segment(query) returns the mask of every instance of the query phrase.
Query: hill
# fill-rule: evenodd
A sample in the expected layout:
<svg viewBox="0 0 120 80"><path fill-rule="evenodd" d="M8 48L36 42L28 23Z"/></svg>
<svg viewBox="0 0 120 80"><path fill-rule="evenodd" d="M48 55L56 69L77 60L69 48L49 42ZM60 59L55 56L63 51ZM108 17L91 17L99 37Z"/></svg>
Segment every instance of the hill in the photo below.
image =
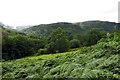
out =
<svg viewBox="0 0 120 80"><path fill-rule="evenodd" d="M19 31L20 31L27 28L31 27L31 25L26 25L22 26L16 26L16 30Z"/></svg>
<svg viewBox="0 0 120 80"><path fill-rule="evenodd" d="M22 35L27 35L23 33L15 30L13 29L9 29L3 26L0 26L0 29L2 34L2 38L3 40L5 36L6 37L19 34Z"/></svg>
<svg viewBox="0 0 120 80"><path fill-rule="evenodd" d="M28 28L21 30L25 33L28 34L37 35L35 34L40 35L48 35L55 29L59 27L60 27L64 30L67 35L78 35L82 34L80 35L87 33L89 29L96 28L98 28L108 32L112 32L112 31L117 29L120 28L120 25L118 23L103 21L85 21L87 22L83 22L73 23L61 22L49 24L44 24L33 26L29 28Z"/></svg>
<svg viewBox="0 0 120 80"><path fill-rule="evenodd" d="M120 48L120 33L115 33L109 35L108 34L106 38L103 38L95 45L87 47L84 47L75 51L68 52L55 54L44 55L40 56L28 57L20 59L8 61L2 62L3 70L3 78L14 78L18 79L29 78L27 79L34 78L44 78L51 79L55 78L60 79L58 78L65 79L73 79L77 78L78 79L83 78L88 79L88 78L92 80L96 78L101 80L106 79L115 80L119 80L120 78L120 64L119 60Z"/></svg>

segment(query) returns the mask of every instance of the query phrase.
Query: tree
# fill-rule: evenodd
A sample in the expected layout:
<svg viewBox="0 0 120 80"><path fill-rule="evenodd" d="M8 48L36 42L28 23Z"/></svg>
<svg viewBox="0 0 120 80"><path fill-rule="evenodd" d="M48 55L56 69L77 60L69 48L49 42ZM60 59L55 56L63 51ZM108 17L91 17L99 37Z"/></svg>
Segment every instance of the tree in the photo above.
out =
<svg viewBox="0 0 120 80"><path fill-rule="evenodd" d="M51 34L49 40L49 44L47 45L47 49L48 53L62 52L67 51L69 47L69 43L66 36L65 35L64 31L59 27L60 28L55 29Z"/></svg>
<svg viewBox="0 0 120 80"><path fill-rule="evenodd" d="M74 39L70 41L70 48L76 48L80 47L80 41L78 39Z"/></svg>
<svg viewBox="0 0 120 80"><path fill-rule="evenodd" d="M13 36L9 36L6 40L6 41L3 46L3 58L7 60L11 59L15 59L27 56L33 55L35 53L34 44L32 39L26 37L26 36L19 35L15 35Z"/></svg>
<svg viewBox="0 0 120 80"><path fill-rule="evenodd" d="M103 36L104 34L105 36L105 32L104 32L100 29L96 28L92 28L88 33L88 40L87 44L88 46L96 44L98 40L99 41Z"/></svg>

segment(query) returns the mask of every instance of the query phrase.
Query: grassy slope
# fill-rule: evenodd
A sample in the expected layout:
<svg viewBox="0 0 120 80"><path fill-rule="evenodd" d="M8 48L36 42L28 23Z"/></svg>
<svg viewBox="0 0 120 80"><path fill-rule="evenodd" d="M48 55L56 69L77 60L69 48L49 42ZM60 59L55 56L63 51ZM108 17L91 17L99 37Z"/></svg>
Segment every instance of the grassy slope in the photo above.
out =
<svg viewBox="0 0 120 80"><path fill-rule="evenodd" d="M120 64L119 60L120 46L120 40L116 41L113 39L112 39L107 42L100 42L96 45L90 47L86 47L79 49L75 51L62 53L46 55L39 56L33 57L28 57L11 61L3 62L3 78L41 78L79 78L111 78L120 79Z"/></svg>

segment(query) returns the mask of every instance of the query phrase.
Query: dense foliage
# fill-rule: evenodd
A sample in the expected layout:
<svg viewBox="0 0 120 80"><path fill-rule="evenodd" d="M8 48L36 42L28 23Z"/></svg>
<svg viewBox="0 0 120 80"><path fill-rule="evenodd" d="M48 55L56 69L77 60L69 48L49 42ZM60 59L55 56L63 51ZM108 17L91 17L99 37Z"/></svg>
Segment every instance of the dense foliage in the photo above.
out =
<svg viewBox="0 0 120 80"><path fill-rule="evenodd" d="M47 52L49 53L62 52L68 51L69 47L69 45L66 35L65 37L64 31L60 28L58 28L52 32L50 36L49 42L47 46Z"/></svg>
<svg viewBox="0 0 120 80"><path fill-rule="evenodd" d="M29 28L23 30L21 31L29 35L39 35L46 36L48 37L50 33L59 27L63 29L65 33L65 35L69 36L68 37L68 40L76 39L80 40L81 47L82 46L88 46L96 44L98 40L103 36L100 35L107 32L111 32L110 33L117 29L120 29L120 24L112 22L102 21L87 21L83 22L73 23L61 22L48 24L44 24L33 26L32 26ZM89 32L91 31L94 33Z"/></svg>
<svg viewBox="0 0 120 80"><path fill-rule="evenodd" d="M88 31L88 35L86 37L88 38L86 42L87 44L87 46L93 45L97 43L97 41L98 41L107 33L102 30L97 28L93 28Z"/></svg>
<svg viewBox="0 0 120 80"><path fill-rule="evenodd" d="M1 28L2 30L3 36L2 40L3 54L3 59L7 60L11 59L15 59L24 57L34 55L48 54L52 53L63 52L67 51L71 48L76 48L80 47L89 46L96 44L107 32L105 31L108 29L102 29L99 27L89 27L92 25L87 25L88 29L85 27L84 29L77 24L65 23L56 23L54 24L50 24L46 27L51 26L45 30L44 28L46 25L42 25L45 26L42 28L43 30L41 31L45 31L50 32L49 35L44 35L41 33L36 34L37 29L39 30L37 26L36 27L34 26L35 33L34 35L31 31L31 34L27 34L20 32L18 32L14 30L7 29L3 27ZM110 26L117 25L114 23L108 23L112 25ZM53 28L49 30L54 30L51 32L51 31L46 30L50 28L50 27ZM58 24L61 27L57 27ZM86 25L85 22L84 25ZM74 25L74 29L73 27ZM40 28L41 30L41 26ZM96 22L95 23L96 25ZM108 31L109 33L109 30Z"/></svg>
<svg viewBox="0 0 120 80"><path fill-rule="evenodd" d="M19 32L15 30L9 29L3 28L5 27L0 27L0 30L2 30L2 53L3 61L0 65L2 64L3 69L2 71L3 75L2 78L13 78L18 79L29 78L27 79L34 78L45 78L49 79L58 78L56 79L62 78L62 79L66 78L70 79L81 78L86 78L93 79L98 78L102 80L104 80L104 78L108 79L112 79L119 80L120 78L120 63L119 59L120 53L120 33L119 28L116 23L105 22L95 21L92 22L90 21L87 22L71 24L73 23L57 23L45 25L36 26L29 28L23 32L25 32L26 33ZM69 52L64 52L67 51ZM52 54L55 53L57 54ZM17 59L20 58L22 59Z"/></svg>
<svg viewBox="0 0 120 80"><path fill-rule="evenodd" d="M24 36L18 35L14 36L9 36L5 43L3 45L3 50L4 54L3 55L3 59L13 59L22 57L27 56L29 56L35 53L34 48L33 50L34 45L31 39L28 38Z"/></svg>
<svg viewBox="0 0 120 80"><path fill-rule="evenodd" d="M115 32L112 34L109 33L103 38L95 45L87 47L84 47L75 51L62 53L45 55L42 56L28 57L16 60L8 61L2 63L3 67L3 74L2 78L14 78L18 79L29 78L47 78L51 79L55 78L60 79L58 78L66 79L64 78L73 79L77 78L79 79L83 78L88 79L92 79L90 80L97 79L103 80L107 79L114 80L119 80L120 78L120 64L119 60L120 52L120 32Z"/></svg>
<svg viewBox="0 0 120 80"><path fill-rule="evenodd" d="M13 30L9 30L4 28L0 28L2 29L2 35L3 33L2 40L2 51L3 55L2 53L2 58L6 60L15 59L28 56L33 55L37 52L37 50L41 49L39 48L44 48L45 46L45 40L43 39L35 38L31 38L22 33L19 33Z"/></svg>
<svg viewBox="0 0 120 80"><path fill-rule="evenodd" d="M78 39L74 39L70 41L70 48L79 48L80 46L80 41Z"/></svg>

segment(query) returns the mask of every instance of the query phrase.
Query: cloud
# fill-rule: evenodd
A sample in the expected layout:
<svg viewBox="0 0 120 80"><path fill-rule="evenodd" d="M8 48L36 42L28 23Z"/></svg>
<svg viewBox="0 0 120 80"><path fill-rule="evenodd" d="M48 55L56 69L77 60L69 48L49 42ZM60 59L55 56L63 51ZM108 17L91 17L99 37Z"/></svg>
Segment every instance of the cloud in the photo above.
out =
<svg viewBox="0 0 120 80"><path fill-rule="evenodd" d="M110 14L118 12L118 7L114 7L116 8L112 8L108 10L101 12L104 14Z"/></svg>
<svg viewBox="0 0 120 80"><path fill-rule="evenodd" d="M117 14L117 8L118 0L1 0L0 11L1 9L0 16L0 21L7 24L14 26L23 25L29 25L42 24L58 22L78 22L90 20L105 20L110 21L117 22L117 17L116 12Z"/></svg>

